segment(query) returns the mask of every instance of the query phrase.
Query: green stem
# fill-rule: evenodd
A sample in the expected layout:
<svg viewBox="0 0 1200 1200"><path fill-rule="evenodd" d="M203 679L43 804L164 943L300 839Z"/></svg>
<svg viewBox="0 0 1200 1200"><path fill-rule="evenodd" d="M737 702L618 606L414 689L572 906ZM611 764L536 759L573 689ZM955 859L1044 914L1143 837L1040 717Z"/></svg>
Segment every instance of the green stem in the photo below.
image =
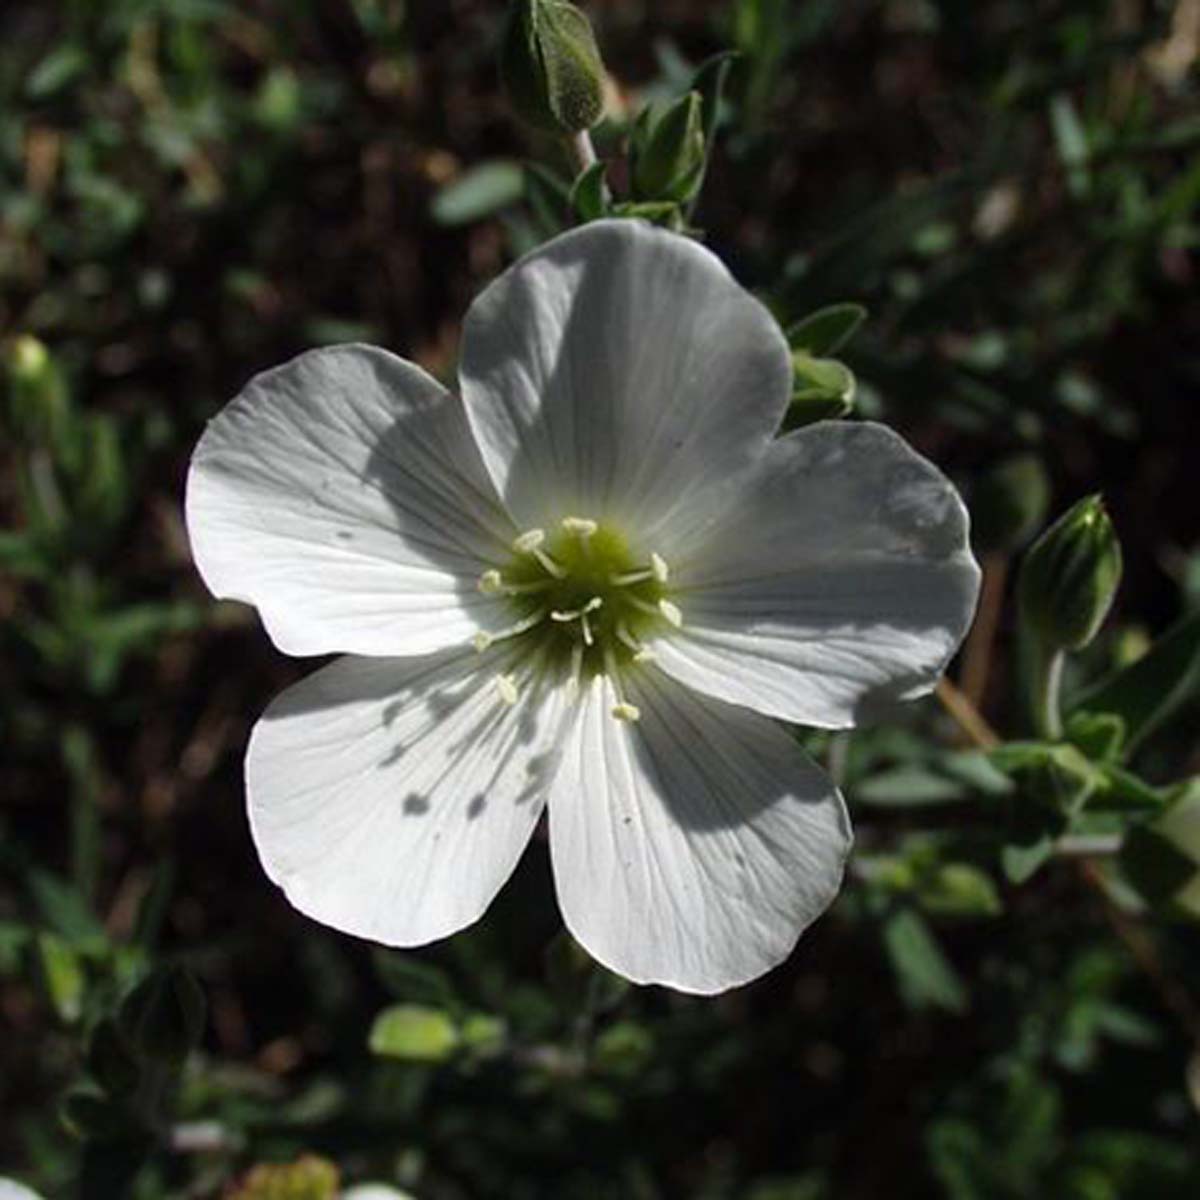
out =
<svg viewBox="0 0 1200 1200"><path fill-rule="evenodd" d="M1061 740L1063 733L1061 706L1061 686L1065 656L1063 651L1048 644L1037 635L1031 634L1024 639L1022 671L1030 716L1034 728L1039 737L1052 741Z"/></svg>
<svg viewBox="0 0 1200 1200"><path fill-rule="evenodd" d="M576 171L577 177L596 163L597 158L592 140L587 130L582 130L566 139L566 144Z"/></svg>

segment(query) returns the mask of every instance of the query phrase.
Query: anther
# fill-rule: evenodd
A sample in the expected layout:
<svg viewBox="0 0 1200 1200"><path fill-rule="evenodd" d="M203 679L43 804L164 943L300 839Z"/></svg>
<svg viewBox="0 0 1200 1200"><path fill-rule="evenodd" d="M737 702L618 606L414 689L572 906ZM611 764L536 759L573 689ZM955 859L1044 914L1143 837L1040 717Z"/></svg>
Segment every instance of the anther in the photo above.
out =
<svg viewBox="0 0 1200 1200"><path fill-rule="evenodd" d="M578 537L582 540L586 540L598 533L599 525L594 520L576 517L565 517L561 523L565 531Z"/></svg>
<svg viewBox="0 0 1200 1200"><path fill-rule="evenodd" d="M495 680L496 689L502 703L509 708L518 704L519 694L515 678L511 675L498 675Z"/></svg>
<svg viewBox="0 0 1200 1200"><path fill-rule="evenodd" d="M615 657L611 649L606 647L604 654L605 668L617 702L611 711L614 718L625 723L635 723L640 720L640 709L626 700L621 690Z"/></svg>
<svg viewBox="0 0 1200 1200"><path fill-rule="evenodd" d="M480 631L474 635L472 642L475 649L478 653L484 653L497 642L517 637L541 624L547 615L545 610L538 610L508 628L495 633Z"/></svg>
<svg viewBox="0 0 1200 1200"><path fill-rule="evenodd" d="M522 534L512 542L513 550L519 554L532 555L549 575L560 580L566 577L566 571L542 548L546 540L546 534L543 529L535 528Z"/></svg>
<svg viewBox="0 0 1200 1200"><path fill-rule="evenodd" d="M535 528L528 531L516 538L512 544L513 550L520 554L530 554L543 545L546 539L545 531L539 528Z"/></svg>
<svg viewBox="0 0 1200 1200"><path fill-rule="evenodd" d="M492 596L502 594L506 590L501 573L497 570L492 569L483 573L477 584L478 590L485 595Z"/></svg>
<svg viewBox="0 0 1200 1200"><path fill-rule="evenodd" d="M680 608L669 600L663 599L658 602L658 612L675 628L680 630L683 626L683 616Z"/></svg>
<svg viewBox="0 0 1200 1200"><path fill-rule="evenodd" d="M634 664L641 665L653 663L657 661L657 656L655 652L649 648L643 647L635 653L632 660Z"/></svg>
<svg viewBox="0 0 1200 1200"><path fill-rule="evenodd" d="M670 576L670 570L668 564L661 556L656 553L652 553L650 557L651 567L655 581L664 586L669 580Z"/></svg>

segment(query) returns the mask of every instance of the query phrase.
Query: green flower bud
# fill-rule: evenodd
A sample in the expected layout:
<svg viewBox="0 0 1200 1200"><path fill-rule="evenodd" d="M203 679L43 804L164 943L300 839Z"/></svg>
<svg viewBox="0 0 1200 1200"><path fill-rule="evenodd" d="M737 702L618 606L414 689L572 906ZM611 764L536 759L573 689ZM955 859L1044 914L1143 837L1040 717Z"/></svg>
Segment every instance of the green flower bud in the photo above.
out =
<svg viewBox="0 0 1200 1200"><path fill-rule="evenodd" d="M1045 522L1050 506L1050 485L1041 461L1035 454L1021 453L1003 460L982 475L977 481L971 495L971 508L973 541L980 552L1013 551L1023 545Z"/></svg>
<svg viewBox="0 0 1200 1200"><path fill-rule="evenodd" d="M130 1048L141 1059L180 1065L202 1037L205 1019L205 1002L202 990L190 972L180 967L166 967L158 970L144 980L125 998L118 1015L119 1026Z"/></svg>
<svg viewBox="0 0 1200 1200"><path fill-rule="evenodd" d="M70 417L68 393L62 373L45 345L32 335L20 335L4 346L3 362L8 381L8 415L13 429L31 442L55 446L60 442Z"/></svg>
<svg viewBox="0 0 1200 1200"><path fill-rule="evenodd" d="M686 203L694 197L702 181L706 158L706 143L703 121L703 102L700 93L692 91L664 108L651 106L644 110L635 127L633 142L633 185L635 195L642 200L667 200Z"/></svg>
<svg viewBox="0 0 1200 1200"><path fill-rule="evenodd" d="M556 0L517 0L511 8L501 47L501 78L512 104L519 116L533 126L558 135L572 135L593 127L603 116L605 71L588 18L574 5Z"/></svg>
<svg viewBox="0 0 1200 1200"><path fill-rule="evenodd" d="M1027 551L1018 580L1018 597L1024 624L1047 645L1057 650L1079 650L1091 642L1107 616L1122 575L1121 546L1099 495L1082 499L1065 514Z"/></svg>

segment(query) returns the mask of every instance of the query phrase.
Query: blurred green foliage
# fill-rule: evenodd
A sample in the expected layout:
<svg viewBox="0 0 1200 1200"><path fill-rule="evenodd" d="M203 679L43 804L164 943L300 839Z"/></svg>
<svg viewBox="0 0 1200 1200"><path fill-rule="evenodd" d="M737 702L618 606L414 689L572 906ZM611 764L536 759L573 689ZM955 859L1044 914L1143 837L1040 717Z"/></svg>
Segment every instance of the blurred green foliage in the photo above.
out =
<svg viewBox="0 0 1200 1200"><path fill-rule="evenodd" d="M1189 866L1165 823L1198 773L1200 552L1195 477L1200 346L1196 4L1189 0L771 0L588 6L615 87L596 141L609 166L577 179L561 145L524 133L505 109L494 62L505 6L480 0L63 0L53 6L12 0L0 12L0 322L5 380L0 476L0 1167L57 1197L204 1197L384 1179L426 1200L472 1197L1025 1200L1195 1197L1200 1180L1197 1138L1200 942L1192 925L1149 918L1189 886ZM240 759L249 725L276 689L306 668L279 660L246 611L210 603L191 568L179 509L183 469L202 424L251 374L317 342L369 337L452 377L458 323L471 296L515 255L575 220L613 209L696 230L776 309L798 359L794 424L849 409L895 424L985 504L1013 461L1036 495L1006 496L986 542L996 603L972 699L1006 742L972 748L932 699L851 735L805 735L845 788L859 828L859 853L844 898L780 971L715 1002L632 988L589 963L561 933L541 842L481 926L421 954L388 953L321 930L290 911L255 863L242 812ZM1024 742L1007 555L1077 498L1102 489L1127 562L1114 618L1065 669L1062 740ZM621 152L631 136L642 145L641 173L631 180ZM1099 848L1125 839L1124 872Z"/></svg>

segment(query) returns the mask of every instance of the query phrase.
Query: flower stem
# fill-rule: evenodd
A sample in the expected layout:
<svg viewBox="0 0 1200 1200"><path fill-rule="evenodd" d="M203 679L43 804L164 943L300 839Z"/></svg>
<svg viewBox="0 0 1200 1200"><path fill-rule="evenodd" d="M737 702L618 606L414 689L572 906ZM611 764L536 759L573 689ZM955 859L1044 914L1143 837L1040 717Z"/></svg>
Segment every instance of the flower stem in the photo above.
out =
<svg viewBox="0 0 1200 1200"><path fill-rule="evenodd" d="M582 130L566 138L566 145L575 168L577 176L587 170L598 161L590 134L587 130Z"/></svg>
<svg viewBox="0 0 1200 1200"><path fill-rule="evenodd" d="M1049 644L1036 634L1030 632L1023 634L1021 648L1021 667L1029 714L1035 732L1041 738L1054 741L1062 738L1061 692L1062 676L1065 659L1063 651Z"/></svg>

